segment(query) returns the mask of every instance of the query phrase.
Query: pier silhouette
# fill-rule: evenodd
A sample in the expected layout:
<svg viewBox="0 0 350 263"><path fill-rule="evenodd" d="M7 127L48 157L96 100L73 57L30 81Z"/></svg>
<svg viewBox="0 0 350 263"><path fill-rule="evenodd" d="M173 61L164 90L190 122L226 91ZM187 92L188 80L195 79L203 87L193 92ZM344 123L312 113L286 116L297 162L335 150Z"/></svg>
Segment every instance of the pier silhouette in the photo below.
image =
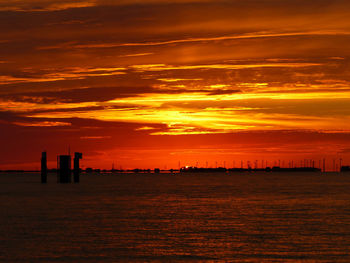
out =
<svg viewBox="0 0 350 263"><path fill-rule="evenodd" d="M341 168L341 172L346 172L350 173L350 166L342 166Z"/></svg>
<svg viewBox="0 0 350 263"><path fill-rule="evenodd" d="M72 172L71 165L71 161L72 159L70 154L68 155L61 155L57 156L57 169L52 169L48 171L56 171L57 173L57 183L63 183L61 184L71 183ZM76 152L75 151L74 158L74 167L73 172L74 178L74 183L79 183L80 181L80 159L82 159L82 153ZM48 172L47 165L47 154L46 152L42 152L41 161L41 183L45 184L46 182L47 184L47 176Z"/></svg>
<svg viewBox="0 0 350 263"><path fill-rule="evenodd" d="M42 152L41 163L41 183L47 183L47 156L46 152Z"/></svg>
<svg viewBox="0 0 350 263"><path fill-rule="evenodd" d="M69 155L61 155L57 157L57 171L58 169L57 177L57 181L60 183L70 183L71 181L71 156Z"/></svg>

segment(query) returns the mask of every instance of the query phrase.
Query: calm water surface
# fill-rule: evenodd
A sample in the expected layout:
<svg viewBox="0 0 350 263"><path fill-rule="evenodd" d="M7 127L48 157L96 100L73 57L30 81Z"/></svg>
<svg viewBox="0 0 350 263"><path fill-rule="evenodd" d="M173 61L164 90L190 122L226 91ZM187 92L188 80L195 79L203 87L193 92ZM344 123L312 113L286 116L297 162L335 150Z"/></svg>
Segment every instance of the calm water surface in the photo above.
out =
<svg viewBox="0 0 350 263"><path fill-rule="evenodd" d="M350 262L350 175L334 175L307 174L289 175L260 173L262 174L214 175L135 175L83 175L80 184L57 185L55 175L50 176L48 185L41 185L37 174L0 174L0 261L7 262Z"/></svg>

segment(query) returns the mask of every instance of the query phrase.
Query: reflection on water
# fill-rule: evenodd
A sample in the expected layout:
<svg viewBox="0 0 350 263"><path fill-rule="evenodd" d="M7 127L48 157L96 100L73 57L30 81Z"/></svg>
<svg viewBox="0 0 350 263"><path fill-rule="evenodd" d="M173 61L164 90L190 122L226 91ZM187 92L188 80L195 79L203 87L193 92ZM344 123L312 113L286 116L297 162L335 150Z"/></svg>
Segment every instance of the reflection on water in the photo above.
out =
<svg viewBox="0 0 350 263"><path fill-rule="evenodd" d="M131 262L181 262L185 261L200 262L214 261L249 262L350 262L350 175L280 175L276 174L214 175L150 175L82 176L80 185L57 185L55 175L49 175L48 185L39 184L40 176L27 174L11 175L0 174L0 261L11 262L45 262L49 261L62 262Z"/></svg>

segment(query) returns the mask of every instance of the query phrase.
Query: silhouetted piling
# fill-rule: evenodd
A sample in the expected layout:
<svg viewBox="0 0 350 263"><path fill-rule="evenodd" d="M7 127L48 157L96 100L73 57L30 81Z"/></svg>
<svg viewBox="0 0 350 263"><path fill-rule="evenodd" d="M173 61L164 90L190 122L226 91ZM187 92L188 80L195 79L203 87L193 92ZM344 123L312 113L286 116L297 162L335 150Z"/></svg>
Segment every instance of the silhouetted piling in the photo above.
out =
<svg viewBox="0 0 350 263"><path fill-rule="evenodd" d="M62 155L58 156L57 165L58 163L58 182L61 183L70 183L71 181L71 156L69 155Z"/></svg>
<svg viewBox="0 0 350 263"><path fill-rule="evenodd" d="M342 172L350 173L350 166L342 166L340 170Z"/></svg>
<svg viewBox="0 0 350 263"><path fill-rule="evenodd" d="M41 163L41 183L47 183L47 157L46 152L42 152Z"/></svg>
<svg viewBox="0 0 350 263"><path fill-rule="evenodd" d="M79 160L82 159L82 153L77 152L75 153L74 162L74 172L73 170L74 176L74 183L79 183L80 181L80 173Z"/></svg>

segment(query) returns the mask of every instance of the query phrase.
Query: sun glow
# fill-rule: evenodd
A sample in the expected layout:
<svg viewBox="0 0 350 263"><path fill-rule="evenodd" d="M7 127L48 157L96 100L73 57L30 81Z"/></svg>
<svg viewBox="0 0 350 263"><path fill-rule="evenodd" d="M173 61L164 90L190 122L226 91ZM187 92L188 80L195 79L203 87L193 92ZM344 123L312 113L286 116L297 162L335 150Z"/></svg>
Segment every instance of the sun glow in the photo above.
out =
<svg viewBox="0 0 350 263"><path fill-rule="evenodd" d="M336 123L338 129L350 129L350 124L344 121L344 116L340 119L336 116L306 116L291 112L289 113L279 113L278 109L274 109L272 102L285 100L300 101L313 99L320 100L334 96L337 97L334 93L299 94L295 93L281 94L266 93L256 94L207 95L206 93L185 93L181 94L145 94L141 96L135 97L116 99L101 103L85 104L67 104L61 109L77 107L78 110L69 112L64 111L60 113L58 104L56 107L57 112L39 113L28 114L28 117L43 118L80 118L95 119L105 121L118 121L135 123L154 124L164 124L168 126L168 131L160 131L150 132L154 135L167 134L196 134L219 133L226 133L238 130L267 130L290 129L313 129L316 127L321 130L332 129ZM265 107L245 107L243 106L229 107L230 104L243 101L249 105L249 101L253 102L259 100L265 100ZM95 110L79 110L79 107L94 106L98 106L103 108ZM42 109L50 109L51 107L43 104ZM338 93L338 96L344 96L350 93ZM209 103L214 106L203 106ZM181 125L181 128L174 126L175 125ZM225 106L220 106L223 102ZM145 127L140 130L146 130Z"/></svg>

